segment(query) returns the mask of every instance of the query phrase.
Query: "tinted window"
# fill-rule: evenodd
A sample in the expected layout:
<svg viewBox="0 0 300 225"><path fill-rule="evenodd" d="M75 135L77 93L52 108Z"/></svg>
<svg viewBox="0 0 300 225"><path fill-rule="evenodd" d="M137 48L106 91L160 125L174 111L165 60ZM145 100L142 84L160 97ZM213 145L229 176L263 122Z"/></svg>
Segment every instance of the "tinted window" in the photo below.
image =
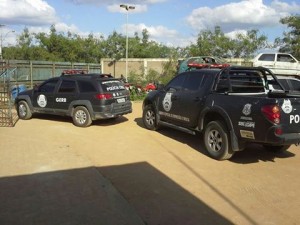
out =
<svg viewBox="0 0 300 225"><path fill-rule="evenodd" d="M282 62L294 62L294 60L290 55L282 54L278 54L277 57L277 61Z"/></svg>
<svg viewBox="0 0 300 225"><path fill-rule="evenodd" d="M187 78L184 83L183 88L186 90L190 90L195 91L193 90L198 90L201 84L203 79L203 75L201 74L189 74L189 76L187 76Z"/></svg>
<svg viewBox="0 0 300 225"><path fill-rule="evenodd" d="M300 79L299 81L295 80L290 80L291 83L293 87L293 90L298 91L300 91Z"/></svg>
<svg viewBox="0 0 300 225"><path fill-rule="evenodd" d="M60 93L72 93L76 92L76 85L75 81L69 80L63 80L58 91Z"/></svg>
<svg viewBox="0 0 300 225"><path fill-rule="evenodd" d="M177 89L181 89L182 86L186 77L187 77L187 73L183 73L185 74L182 74L176 77L172 80L169 83L166 87L166 90L169 90L171 88Z"/></svg>
<svg viewBox="0 0 300 225"><path fill-rule="evenodd" d="M97 91L93 84L91 82L85 81L78 81L78 84L80 92L83 93L91 92L95 92Z"/></svg>
<svg viewBox="0 0 300 225"><path fill-rule="evenodd" d="M56 84L57 84L58 80L59 79L54 79L56 80L51 80L45 83L38 88L38 90L39 92L50 93L54 92Z"/></svg>
<svg viewBox="0 0 300 225"><path fill-rule="evenodd" d="M103 90L103 91L107 92L114 91L126 90L125 89L124 83L119 80L108 80L106 81L102 81L101 83Z"/></svg>
<svg viewBox="0 0 300 225"><path fill-rule="evenodd" d="M253 71L230 71L230 74L223 73L220 77L220 79L217 88L216 87L217 92L224 92L228 91L238 93L249 93L264 92L264 83L259 72Z"/></svg>
<svg viewBox="0 0 300 225"><path fill-rule="evenodd" d="M289 90L290 88L288 83L286 79L279 79L279 81L286 90Z"/></svg>
<svg viewBox="0 0 300 225"><path fill-rule="evenodd" d="M263 54L259 57L259 61L274 61L275 59L275 54Z"/></svg>

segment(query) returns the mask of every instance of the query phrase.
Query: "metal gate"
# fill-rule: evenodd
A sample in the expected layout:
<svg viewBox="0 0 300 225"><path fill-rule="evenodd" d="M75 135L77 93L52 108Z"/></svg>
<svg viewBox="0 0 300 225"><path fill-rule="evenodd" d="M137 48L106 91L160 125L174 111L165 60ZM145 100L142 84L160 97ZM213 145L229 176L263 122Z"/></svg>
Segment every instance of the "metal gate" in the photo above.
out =
<svg viewBox="0 0 300 225"><path fill-rule="evenodd" d="M15 81L10 78L16 73L16 69L14 68L10 68L2 65L0 68L1 68L0 75L0 127L12 127L15 125L18 120L18 116L14 106L14 98L12 94L13 88L13 87L17 85Z"/></svg>

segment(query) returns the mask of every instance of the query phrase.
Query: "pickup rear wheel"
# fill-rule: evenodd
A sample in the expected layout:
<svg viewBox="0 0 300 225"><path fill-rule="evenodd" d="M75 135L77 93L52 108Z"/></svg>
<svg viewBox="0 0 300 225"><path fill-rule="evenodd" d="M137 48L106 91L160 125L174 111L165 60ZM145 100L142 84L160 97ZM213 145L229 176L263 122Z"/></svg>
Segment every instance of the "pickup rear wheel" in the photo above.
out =
<svg viewBox="0 0 300 225"><path fill-rule="evenodd" d="M27 120L31 118L32 117L32 113L29 107L27 102L25 101L19 101L18 103L18 107L17 109L18 115L20 119Z"/></svg>
<svg viewBox="0 0 300 225"><path fill-rule="evenodd" d="M208 123L205 129L204 136L204 141L206 149L209 155L213 158L219 160L224 160L228 159L232 157L234 153L230 148L230 144L227 129L224 124L220 121L213 121Z"/></svg>
<svg viewBox="0 0 300 225"><path fill-rule="evenodd" d="M152 105L146 105L143 111L143 123L146 128L150 130L157 130L159 127L157 123L157 115Z"/></svg>
<svg viewBox="0 0 300 225"><path fill-rule="evenodd" d="M91 117L89 113L89 112L86 107L82 106L77 106L74 110L72 118L73 120L74 125L78 126L79 127L86 127L90 126L92 122Z"/></svg>

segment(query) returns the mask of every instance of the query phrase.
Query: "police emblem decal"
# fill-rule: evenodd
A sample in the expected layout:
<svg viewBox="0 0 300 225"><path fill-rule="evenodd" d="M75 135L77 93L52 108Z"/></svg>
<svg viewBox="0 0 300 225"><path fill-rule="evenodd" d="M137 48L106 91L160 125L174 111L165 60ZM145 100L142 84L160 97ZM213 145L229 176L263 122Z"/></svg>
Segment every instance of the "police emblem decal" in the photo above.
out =
<svg viewBox="0 0 300 225"><path fill-rule="evenodd" d="M243 109L242 111L245 116L249 116L251 113L251 109L252 105L250 104L246 104Z"/></svg>

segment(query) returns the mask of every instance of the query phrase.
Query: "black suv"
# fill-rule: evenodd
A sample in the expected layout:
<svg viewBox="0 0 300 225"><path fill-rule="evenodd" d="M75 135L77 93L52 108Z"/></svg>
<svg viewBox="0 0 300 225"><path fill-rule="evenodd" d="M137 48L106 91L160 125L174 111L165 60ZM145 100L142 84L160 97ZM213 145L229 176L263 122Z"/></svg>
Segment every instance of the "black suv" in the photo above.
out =
<svg viewBox="0 0 300 225"><path fill-rule="evenodd" d="M15 101L16 106L19 118L24 119L30 119L33 113L53 114L56 115L71 116L75 125L81 127L85 127L90 126L93 120L102 119L115 118L122 115L127 114L132 112L132 104L130 100L129 91L125 88L124 84L121 80L114 78L110 75L104 74L67 74L63 73L60 77L50 78L34 89L19 93Z"/></svg>

